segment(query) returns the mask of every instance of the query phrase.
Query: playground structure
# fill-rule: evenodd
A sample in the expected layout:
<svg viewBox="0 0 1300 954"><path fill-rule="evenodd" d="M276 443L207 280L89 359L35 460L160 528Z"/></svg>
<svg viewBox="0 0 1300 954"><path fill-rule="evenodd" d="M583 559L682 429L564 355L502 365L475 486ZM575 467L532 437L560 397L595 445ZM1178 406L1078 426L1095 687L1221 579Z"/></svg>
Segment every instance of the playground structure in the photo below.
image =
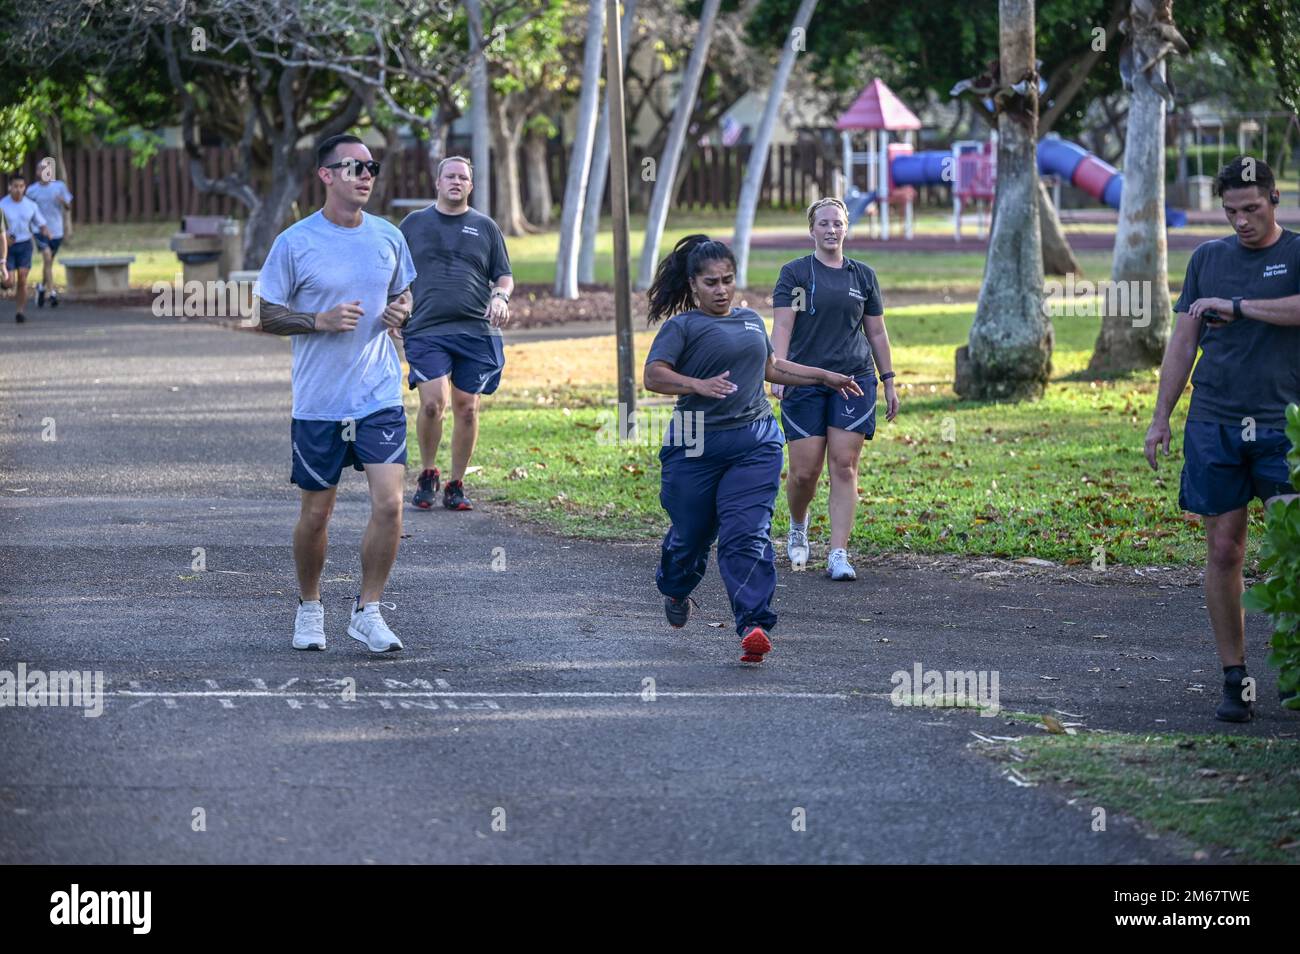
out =
<svg viewBox="0 0 1300 954"><path fill-rule="evenodd" d="M961 241L964 214L974 205L979 235L984 233L984 211L990 209L996 188L996 133L987 141L965 140L954 142L950 150L915 152L912 139L922 122L881 80L875 78L836 123L842 140L844 192L850 228L867 215L869 236L885 241L890 238L890 206L903 208L903 238L913 238L913 208L918 186L948 184L952 192L954 241ZM1060 207L1060 184L1067 183L1114 209L1119 209L1123 183L1121 172L1078 144L1049 135L1037 144L1037 164L1040 175L1052 180L1055 204ZM1185 226L1186 212L1166 207L1166 227ZM868 131L870 146L866 151L854 151L852 137L855 131ZM855 169L865 166L867 179L865 191L854 186ZM890 133L902 133L903 141L890 142Z"/></svg>

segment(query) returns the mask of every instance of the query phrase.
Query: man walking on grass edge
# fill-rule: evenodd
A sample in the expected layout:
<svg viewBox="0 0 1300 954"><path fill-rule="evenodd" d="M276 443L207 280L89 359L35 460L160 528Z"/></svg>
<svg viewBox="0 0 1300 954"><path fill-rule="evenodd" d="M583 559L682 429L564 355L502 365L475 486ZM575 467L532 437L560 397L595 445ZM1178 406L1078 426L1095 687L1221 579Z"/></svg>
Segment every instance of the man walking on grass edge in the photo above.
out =
<svg viewBox="0 0 1300 954"><path fill-rule="evenodd" d="M1158 448L1170 453L1170 417L1185 387L1199 348L1184 438L1180 508L1204 517L1207 545L1205 599L1224 674L1224 689L1215 717L1228 722L1248 722L1253 716L1256 683L1246 675L1242 572L1246 550L1249 502L1257 496L1266 508L1295 498L1297 489L1290 484L1285 413L1288 402L1300 403L1300 235L1278 226L1274 212L1280 198L1271 169L1262 161L1239 156L1219 171L1213 186L1235 235L1201 244L1191 257L1180 297L1174 306L1177 321L1162 363L1156 408L1145 442L1145 455L1154 470Z"/></svg>

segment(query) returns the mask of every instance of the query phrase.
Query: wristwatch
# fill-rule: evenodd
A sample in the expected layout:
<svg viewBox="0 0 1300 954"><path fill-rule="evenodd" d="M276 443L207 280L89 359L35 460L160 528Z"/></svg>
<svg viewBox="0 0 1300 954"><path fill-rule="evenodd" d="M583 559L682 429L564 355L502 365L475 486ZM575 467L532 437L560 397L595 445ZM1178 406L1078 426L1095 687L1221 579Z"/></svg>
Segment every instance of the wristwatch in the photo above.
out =
<svg viewBox="0 0 1300 954"><path fill-rule="evenodd" d="M500 289L494 289L490 296L494 298L500 298L508 304L510 300L509 294Z"/></svg>
<svg viewBox="0 0 1300 954"><path fill-rule="evenodd" d="M1241 305L1243 298L1242 296L1236 296L1232 298L1234 320L1240 320L1244 318Z"/></svg>
<svg viewBox="0 0 1300 954"><path fill-rule="evenodd" d="M879 376L882 382L896 377L896 373L894 371L890 371L884 373Z"/></svg>

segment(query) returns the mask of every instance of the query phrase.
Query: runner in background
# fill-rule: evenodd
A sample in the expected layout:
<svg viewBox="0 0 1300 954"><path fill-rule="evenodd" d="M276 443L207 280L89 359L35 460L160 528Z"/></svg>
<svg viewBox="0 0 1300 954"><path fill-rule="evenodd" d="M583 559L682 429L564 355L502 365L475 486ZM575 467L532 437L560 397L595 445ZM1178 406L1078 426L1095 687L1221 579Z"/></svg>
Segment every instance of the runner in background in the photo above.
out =
<svg viewBox="0 0 1300 954"><path fill-rule="evenodd" d="M36 285L37 308L43 308L48 297L50 307L58 307L59 299L53 278L54 272L53 263L64 238L64 210L70 208L73 197L65 183L56 178L56 164L53 157L46 157L37 165L37 181L28 187L26 195L37 204L49 230L49 239L39 234L34 237L42 258L42 281Z"/></svg>
<svg viewBox="0 0 1300 954"><path fill-rule="evenodd" d="M6 265L15 286L16 322L22 323L27 320L24 311L27 299L27 279L32 261L33 237L37 233L49 236L45 221L36 203L25 197L27 180L20 172L10 175L7 195L0 199L0 214L5 217L8 245L6 256Z"/></svg>
<svg viewBox="0 0 1300 954"><path fill-rule="evenodd" d="M899 406L880 290L874 271L863 263L843 256L843 247L847 229L847 210L839 198L822 198L809 207L807 217L815 252L783 266L773 295L774 317L772 340L776 356L851 376L858 384L863 396L847 399L835 389L818 384L789 387L773 385L773 394L781 400L781 413L789 455L787 498L791 519L787 548L793 570L802 570L809 559L808 511L825 464L830 467L830 545L826 573L832 580L853 581L857 574L848 559L847 546L853 528L858 492L858 469L864 441L873 437L876 426L877 367L884 385L887 420L893 421Z"/></svg>

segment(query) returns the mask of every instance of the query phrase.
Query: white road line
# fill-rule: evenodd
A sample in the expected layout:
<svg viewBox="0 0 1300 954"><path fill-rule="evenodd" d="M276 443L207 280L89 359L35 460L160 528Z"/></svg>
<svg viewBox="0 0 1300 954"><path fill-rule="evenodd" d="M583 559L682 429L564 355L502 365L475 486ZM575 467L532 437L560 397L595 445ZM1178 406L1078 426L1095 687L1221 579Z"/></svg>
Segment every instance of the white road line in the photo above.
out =
<svg viewBox="0 0 1300 954"><path fill-rule="evenodd" d="M577 692L573 691L523 692L405 691L358 691L353 694L357 697L390 698L551 698L570 699L593 698L642 698L642 691L610 692ZM292 692L271 690L179 691L106 690L103 696L130 698L283 698L299 697L332 699L342 696L342 691L309 691ZM689 691L656 691L654 696L668 698L715 698L843 700L851 697L845 693ZM863 697L886 696L890 694L864 694Z"/></svg>

